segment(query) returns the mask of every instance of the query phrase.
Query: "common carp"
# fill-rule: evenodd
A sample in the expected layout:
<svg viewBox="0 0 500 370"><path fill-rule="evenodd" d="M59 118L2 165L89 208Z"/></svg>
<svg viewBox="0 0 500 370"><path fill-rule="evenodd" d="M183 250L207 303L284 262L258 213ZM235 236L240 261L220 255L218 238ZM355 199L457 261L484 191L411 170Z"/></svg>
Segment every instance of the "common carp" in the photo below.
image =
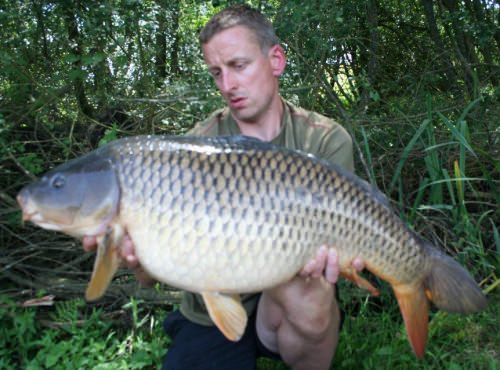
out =
<svg viewBox="0 0 500 370"><path fill-rule="evenodd" d="M391 284L402 312L410 342L417 357L423 357L427 338L429 300L441 309L452 312L469 313L485 308L487 301L481 290L465 269L452 259L410 230L391 209L384 195L351 173L311 155L245 137L180 137L138 136L118 140L51 170L38 181L23 188L17 197L25 219L47 229L60 231L76 237L98 235L98 249L92 276L86 292L86 299L95 300L103 295L119 265L118 247L125 232L129 234L135 246L137 256L144 269L157 280L185 290L201 293L213 321L229 340L238 340L245 329L247 317L239 299L239 293L263 291L289 280L314 256L321 245L332 245L338 250L341 275L376 295L379 291L351 267L352 259L360 257L369 271Z"/></svg>

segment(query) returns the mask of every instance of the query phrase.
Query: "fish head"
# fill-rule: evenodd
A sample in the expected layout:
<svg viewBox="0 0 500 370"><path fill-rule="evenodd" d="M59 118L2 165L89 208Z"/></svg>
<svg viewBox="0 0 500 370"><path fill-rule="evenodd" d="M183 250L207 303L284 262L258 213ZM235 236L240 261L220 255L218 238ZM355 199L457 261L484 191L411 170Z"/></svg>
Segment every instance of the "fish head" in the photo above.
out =
<svg viewBox="0 0 500 370"><path fill-rule="evenodd" d="M120 194L119 185L111 159L97 155L93 152L88 155L75 159L55 168L44 175L37 181L26 186L18 193L17 200L22 210L24 221L29 221L45 229L59 231L77 237L88 235L97 235L104 232L108 224L117 213Z"/></svg>

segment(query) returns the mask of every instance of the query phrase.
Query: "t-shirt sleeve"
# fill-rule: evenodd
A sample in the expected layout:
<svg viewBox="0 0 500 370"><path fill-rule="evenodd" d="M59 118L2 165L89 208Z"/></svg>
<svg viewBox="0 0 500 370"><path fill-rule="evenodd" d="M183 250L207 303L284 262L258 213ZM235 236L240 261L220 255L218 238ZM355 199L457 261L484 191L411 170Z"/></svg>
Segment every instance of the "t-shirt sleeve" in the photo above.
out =
<svg viewBox="0 0 500 370"><path fill-rule="evenodd" d="M347 130L340 125L335 123L331 130L324 134L321 140L318 155L322 158L330 162L341 166L349 171L354 172L353 146L352 139Z"/></svg>
<svg viewBox="0 0 500 370"><path fill-rule="evenodd" d="M214 136L218 135L217 130L221 115L222 110L218 110L213 113L206 119L195 124L193 128L186 133L186 135L197 136Z"/></svg>

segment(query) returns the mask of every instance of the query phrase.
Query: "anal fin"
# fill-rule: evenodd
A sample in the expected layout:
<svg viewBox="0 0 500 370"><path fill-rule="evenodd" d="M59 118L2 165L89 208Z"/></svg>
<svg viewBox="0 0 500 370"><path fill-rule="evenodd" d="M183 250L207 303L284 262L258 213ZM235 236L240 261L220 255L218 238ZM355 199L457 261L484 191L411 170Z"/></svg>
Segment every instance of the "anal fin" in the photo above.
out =
<svg viewBox="0 0 500 370"><path fill-rule="evenodd" d="M244 333L247 322L247 314L241 303L239 295L228 295L216 292L201 292L209 314L214 323L224 335L227 338L232 341L238 341Z"/></svg>
<svg viewBox="0 0 500 370"><path fill-rule="evenodd" d="M87 287L85 295L86 300L91 301L99 299L105 292L117 270L120 264L120 258L118 252L118 247L121 242L124 233L122 227L115 225L111 228L109 228L104 236L98 237L97 242L97 253L90 282Z"/></svg>
<svg viewBox="0 0 500 370"><path fill-rule="evenodd" d="M421 358L424 356L428 332L428 301L424 290L421 285L401 285L393 287L405 324L408 337L414 352L417 358Z"/></svg>
<svg viewBox="0 0 500 370"><path fill-rule="evenodd" d="M374 285L364 278L360 276L354 268L350 266L348 269L342 269L339 274L343 277L352 281L358 286L369 291L370 292L372 296L379 296L379 291Z"/></svg>

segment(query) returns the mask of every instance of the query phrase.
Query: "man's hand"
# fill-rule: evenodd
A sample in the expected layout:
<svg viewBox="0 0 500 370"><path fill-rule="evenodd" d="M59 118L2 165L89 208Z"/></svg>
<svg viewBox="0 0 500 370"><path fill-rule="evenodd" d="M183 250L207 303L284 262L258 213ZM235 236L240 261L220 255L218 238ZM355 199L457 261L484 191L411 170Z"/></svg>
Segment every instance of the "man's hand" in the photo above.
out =
<svg viewBox="0 0 500 370"><path fill-rule="evenodd" d="M135 247L133 243L128 234L123 237L122 243L119 247L120 258L125 265L127 267L133 271L137 280L138 280L141 285L146 286L150 286L154 284L155 280L150 276L146 273L140 264L138 259L135 253ZM82 240L82 244L83 248L86 252L94 252L97 248L97 242L95 236L84 236Z"/></svg>
<svg viewBox="0 0 500 370"><path fill-rule="evenodd" d="M336 249L328 247L324 245L319 248L319 249L315 257L308 262L301 271L299 275L305 278L309 277L316 278L323 276L329 283L334 284L337 282L340 273L339 258ZM352 266L358 273L364 269L364 264L360 257L356 257L352 262Z"/></svg>

